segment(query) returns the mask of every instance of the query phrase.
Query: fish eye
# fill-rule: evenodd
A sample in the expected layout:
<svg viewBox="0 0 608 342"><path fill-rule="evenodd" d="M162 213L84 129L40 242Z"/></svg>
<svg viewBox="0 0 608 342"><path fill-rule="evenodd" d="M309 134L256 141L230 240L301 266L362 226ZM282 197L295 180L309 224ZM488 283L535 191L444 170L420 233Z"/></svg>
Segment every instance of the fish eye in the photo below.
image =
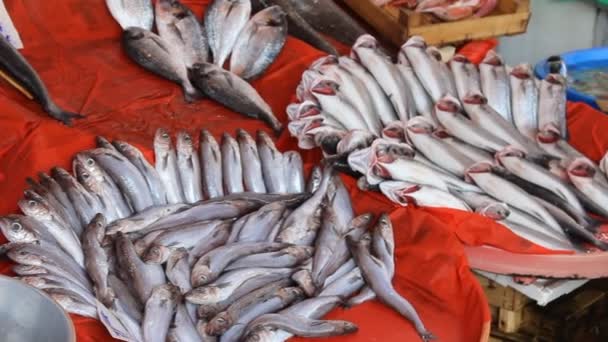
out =
<svg viewBox="0 0 608 342"><path fill-rule="evenodd" d="M83 173L82 176L84 180L89 179L90 175L87 173Z"/></svg>
<svg viewBox="0 0 608 342"><path fill-rule="evenodd" d="M13 222L11 226L11 229L14 231L19 231L23 228L21 224L17 222Z"/></svg>
<svg viewBox="0 0 608 342"><path fill-rule="evenodd" d="M94 165L94 160L92 158L88 158L86 161L86 165L90 166Z"/></svg>
<svg viewBox="0 0 608 342"><path fill-rule="evenodd" d="M225 323L225 319L220 317L217 319L217 321L218 323L223 324Z"/></svg>
<svg viewBox="0 0 608 342"><path fill-rule="evenodd" d="M169 134L167 133L162 133L161 137L165 139L168 139L169 138Z"/></svg>
<svg viewBox="0 0 608 342"><path fill-rule="evenodd" d="M32 200L31 199L28 203L29 206L33 207L37 205L38 204L34 201Z"/></svg>
<svg viewBox="0 0 608 342"><path fill-rule="evenodd" d="M97 222L96 225L98 227L103 227L103 224L101 222Z"/></svg>

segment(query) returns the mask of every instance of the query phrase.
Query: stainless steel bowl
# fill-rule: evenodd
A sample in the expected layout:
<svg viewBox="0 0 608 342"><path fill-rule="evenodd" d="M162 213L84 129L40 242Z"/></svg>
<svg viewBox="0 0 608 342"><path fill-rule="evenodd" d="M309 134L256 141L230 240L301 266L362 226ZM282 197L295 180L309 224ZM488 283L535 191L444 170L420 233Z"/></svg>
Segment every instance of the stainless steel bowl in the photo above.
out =
<svg viewBox="0 0 608 342"><path fill-rule="evenodd" d="M76 342L74 326L67 313L49 297L41 291L10 277L0 276L0 340L4 342Z"/></svg>

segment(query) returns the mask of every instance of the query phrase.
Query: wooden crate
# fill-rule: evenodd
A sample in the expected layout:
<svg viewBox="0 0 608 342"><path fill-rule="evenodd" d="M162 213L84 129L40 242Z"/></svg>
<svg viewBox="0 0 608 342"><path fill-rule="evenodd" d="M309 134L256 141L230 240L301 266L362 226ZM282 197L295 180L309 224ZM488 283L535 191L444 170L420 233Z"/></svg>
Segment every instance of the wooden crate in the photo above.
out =
<svg viewBox="0 0 608 342"><path fill-rule="evenodd" d="M451 22L441 22L431 14L414 12L406 9L389 6L377 7L369 0L343 0L343 2L372 27L385 39L396 46L401 46L410 36L417 35L423 36L428 44L436 45L459 42L475 39L482 39L522 33L526 31L530 16L530 0L499 0L498 6L490 15L480 18L474 18Z"/></svg>

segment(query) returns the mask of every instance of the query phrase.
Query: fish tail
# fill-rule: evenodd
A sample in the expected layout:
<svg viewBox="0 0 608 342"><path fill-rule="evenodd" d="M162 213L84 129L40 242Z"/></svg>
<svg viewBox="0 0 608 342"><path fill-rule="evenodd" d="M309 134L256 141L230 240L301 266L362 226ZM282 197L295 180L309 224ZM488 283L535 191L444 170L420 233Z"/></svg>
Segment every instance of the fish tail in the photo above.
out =
<svg viewBox="0 0 608 342"><path fill-rule="evenodd" d="M59 107L55 104L51 102L45 106L45 111L52 117L68 126L72 126L72 119L81 119L85 117L83 115L71 112L65 111Z"/></svg>
<svg viewBox="0 0 608 342"><path fill-rule="evenodd" d="M183 90L184 94L184 98L187 103L191 103L204 98L204 94L199 90L192 85L190 81L185 81L182 85Z"/></svg>

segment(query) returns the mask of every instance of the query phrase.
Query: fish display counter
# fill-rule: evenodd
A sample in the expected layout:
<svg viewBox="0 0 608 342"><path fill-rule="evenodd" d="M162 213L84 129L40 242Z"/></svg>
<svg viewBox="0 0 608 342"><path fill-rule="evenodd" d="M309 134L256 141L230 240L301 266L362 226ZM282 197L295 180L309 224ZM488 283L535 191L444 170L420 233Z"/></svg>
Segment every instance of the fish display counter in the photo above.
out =
<svg viewBox="0 0 608 342"><path fill-rule="evenodd" d="M19 90L0 82L0 205L3 250L11 260L0 263L0 272L41 288L71 314L79 341L150 340L301 341L326 335L328 341L487 341L490 329L490 312L484 293L471 270L470 250L483 252L486 247L514 254L520 257L566 257L572 251L554 251L554 245L531 242L496 220L501 211L486 211L485 217L470 210L472 203L446 195L444 190L456 186L481 196L489 192L478 178L483 172L470 172L475 183L454 176L435 177L430 197L420 197L420 204L401 205L413 199L409 194L392 198L373 191L349 174L338 172L346 166L340 158L332 158L339 148L383 147L364 133L345 140L295 139L292 132L324 129L317 104L346 108L332 98L338 89L336 80L303 79L302 75L317 61L334 52L336 62L350 63L354 74L335 72L334 77L362 77L375 95L373 105L390 110L385 117L357 117L345 123L373 129L375 134L395 139L404 131L394 123L396 118L418 118L421 131L436 117L404 103L424 99L402 91L403 79L374 86L377 75L400 75L408 71L409 53L399 57L404 67L391 74L391 65L377 55L375 40L333 7L308 7L291 1L7 1L4 2L25 47L16 52L5 46L2 51L20 62L1 66L22 88ZM608 127L608 118L584 104L564 103L570 145L597 164L608 148L608 138L601 133ZM441 90L419 108L432 108L437 101L448 115L455 106L462 84L456 82L454 99L442 99ZM393 164L395 154L415 158L415 149L405 143L378 154L381 163ZM410 44L414 54L429 51L421 65L438 63L433 49L419 49L425 43L415 38ZM332 44L320 32L352 29L341 37L347 45ZM315 96L308 107L292 105L297 95ZM451 207L424 205L423 198L449 200ZM572 242L548 230L551 243L570 246ZM471 67L464 59L455 59L463 75ZM523 159L516 151L500 155L505 159ZM490 149L503 141L480 138ZM467 97L471 106L480 106L478 97ZM209 46L208 54L200 53L200 44ZM396 91L395 97L383 100L386 92ZM330 71L332 63L315 64ZM440 69L440 77L447 77L449 69ZM349 54L355 45L353 58L336 57ZM368 106L364 96L356 105Z"/></svg>

